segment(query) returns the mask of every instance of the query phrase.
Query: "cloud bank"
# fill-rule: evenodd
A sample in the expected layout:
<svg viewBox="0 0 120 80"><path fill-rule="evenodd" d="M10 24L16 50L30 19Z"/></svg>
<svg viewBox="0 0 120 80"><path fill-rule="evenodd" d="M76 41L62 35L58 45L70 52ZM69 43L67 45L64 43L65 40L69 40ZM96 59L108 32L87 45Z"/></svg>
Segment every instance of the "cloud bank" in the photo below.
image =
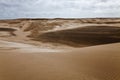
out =
<svg viewBox="0 0 120 80"><path fill-rule="evenodd" d="M98 17L120 17L120 0L0 0L0 19L19 18L81 18Z"/></svg>

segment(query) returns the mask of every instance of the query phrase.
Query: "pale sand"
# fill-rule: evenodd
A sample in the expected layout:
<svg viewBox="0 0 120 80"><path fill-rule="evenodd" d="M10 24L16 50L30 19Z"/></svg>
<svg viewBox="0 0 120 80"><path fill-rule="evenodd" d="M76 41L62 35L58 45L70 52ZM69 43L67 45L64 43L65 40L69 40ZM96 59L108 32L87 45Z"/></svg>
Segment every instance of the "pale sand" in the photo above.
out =
<svg viewBox="0 0 120 80"><path fill-rule="evenodd" d="M10 52L8 51L15 52L23 52L27 53L40 52L59 52L63 50L56 50L58 49L55 50L50 48L44 47L41 46L41 47L28 44L20 43L16 42L12 42L0 40L0 52Z"/></svg>
<svg viewBox="0 0 120 80"><path fill-rule="evenodd" d="M52 53L43 52L28 54L30 53L21 53L17 51L13 53L9 51L10 52L0 52L0 80L120 80L120 43L115 43L117 44L111 44L98 46L83 48L75 49L71 51L67 52L50 52Z"/></svg>

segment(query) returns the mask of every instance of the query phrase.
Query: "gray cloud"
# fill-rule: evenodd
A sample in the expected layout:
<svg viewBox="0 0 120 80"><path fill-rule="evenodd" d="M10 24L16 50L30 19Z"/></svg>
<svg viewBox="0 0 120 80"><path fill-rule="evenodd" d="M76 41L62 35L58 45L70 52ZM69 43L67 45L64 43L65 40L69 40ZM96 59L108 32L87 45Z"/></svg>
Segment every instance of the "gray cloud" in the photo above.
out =
<svg viewBox="0 0 120 80"><path fill-rule="evenodd" d="M120 17L120 0L0 0L0 17L1 19L8 18L12 18L35 17L39 17L37 18L43 17L41 18L45 17L45 18L63 17L73 18L74 17L78 18L89 17Z"/></svg>

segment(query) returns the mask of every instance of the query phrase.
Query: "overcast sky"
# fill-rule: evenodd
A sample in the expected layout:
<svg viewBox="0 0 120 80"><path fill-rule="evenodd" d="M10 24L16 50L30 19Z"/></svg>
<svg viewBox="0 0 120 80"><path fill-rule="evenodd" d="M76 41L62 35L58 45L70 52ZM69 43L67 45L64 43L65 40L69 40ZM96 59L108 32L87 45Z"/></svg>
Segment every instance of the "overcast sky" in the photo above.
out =
<svg viewBox="0 0 120 80"><path fill-rule="evenodd" d="M64 18L80 18L97 17L120 17L120 0L0 0L0 19L13 18Z"/></svg>

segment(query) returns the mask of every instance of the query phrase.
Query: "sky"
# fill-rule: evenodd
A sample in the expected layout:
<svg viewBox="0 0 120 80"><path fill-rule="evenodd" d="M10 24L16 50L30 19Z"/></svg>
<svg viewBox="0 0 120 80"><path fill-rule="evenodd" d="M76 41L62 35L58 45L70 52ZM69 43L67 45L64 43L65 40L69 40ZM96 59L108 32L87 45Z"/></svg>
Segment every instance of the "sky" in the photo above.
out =
<svg viewBox="0 0 120 80"><path fill-rule="evenodd" d="M87 18L104 17L120 17L120 0L0 0L0 19L6 19L23 18Z"/></svg>

